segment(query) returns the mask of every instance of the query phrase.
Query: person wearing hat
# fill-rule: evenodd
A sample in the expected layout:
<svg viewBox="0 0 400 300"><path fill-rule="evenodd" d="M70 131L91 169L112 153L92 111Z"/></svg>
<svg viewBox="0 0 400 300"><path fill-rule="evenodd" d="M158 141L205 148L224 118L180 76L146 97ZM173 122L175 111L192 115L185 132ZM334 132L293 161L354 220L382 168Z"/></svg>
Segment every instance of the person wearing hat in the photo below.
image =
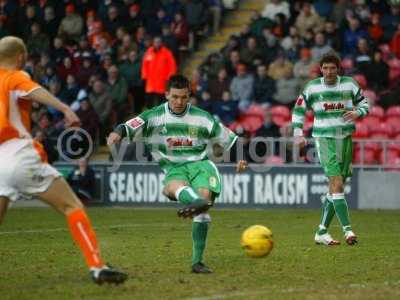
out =
<svg viewBox="0 0 400 300"><path fill-rule="evenodd" d="M63 18L59 27L58 34L64 36L65 36L69 39L73 40L78 41L80 36L82 33L84 25L83 19L82 18L79 14L75 13L75 8L73 4L68 4L65 9L66 16Z"/></svg>

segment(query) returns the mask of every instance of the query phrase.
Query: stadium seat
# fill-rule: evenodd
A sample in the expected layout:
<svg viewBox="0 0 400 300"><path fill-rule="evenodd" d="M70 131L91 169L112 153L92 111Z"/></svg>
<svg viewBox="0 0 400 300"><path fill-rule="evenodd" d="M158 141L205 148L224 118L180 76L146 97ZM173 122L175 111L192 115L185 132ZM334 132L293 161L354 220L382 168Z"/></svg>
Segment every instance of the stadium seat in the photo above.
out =
<svg viewBox="0 0 400 300"><path fill-rule="evenodd" d="M388 117L385 122L387 124L391 126L393 131L392 134L395 135L400 134L400 117Z"/></svg>
<svg viewBox="0 0 400 300"><path fill-rule="evenodd" d="M368 126L368 129L371 130L373 128L378 126L380 122L379 118L378 118L374 116L370 116L368 115L362 119L362 123Z"/></svg>
<svg viewBox="0 0 400 300"><path fill-rule="evenodd" d="M355 74L353 77L353 79L357 81L361 88L362 89L366 89L367 85L367 81L366 77L362 74Z"/></svg>
<svg viewBox="0 0 400 300"><path fill-rule="evenodd" d="M364 96L368 99L369 99L369 103L372 104L377 104L375 103L379 101L379 99L377 95L373 90L367 89L363 91Z"/></svg>
<svg viewBox="0 0 400 300"><path fill-rule="evenodd" d="M249 107L245 113L245 115L250 115L259 116L264 119L265 114L266 110L262 106L253 104Z"/></svg>
<svg viewBox="0 0 400 300"><path fill-rule="evenodd" d="M376 106L372 106L369 111L369 116L373 116L377 117L381 119L383 119L383 118L385 114L384 109L380 106L374 105Z"/></svg>
<svg viewBox="0 0 400 300"><path fill-rule="evenodd" d="M341 62L341 66L345 71L350 70L352 70L354 67L354 63L352 59L350 58L344 58Z"/></svg>
<svg viewBox="0 0 400 300"><path fill-rule="evenodd" d="M369 129L367 125L365 123L361 122L357 122L356 125L356 130L353 134L353 138L367 138L369 135Z"/></svg>
<svg viewBox="0 0 400 300"><path fill-rule="evenodd" d="M375 154L373 150L368 149L364 149L364 151L361 151L361 149L356 149L353 154L353 163L357 165L369 165L376 164Z"/></svg>
<svg viewBox="0 0 400 300"><path fill-rule="evenodd" d="M391 125L386 123L379 123L374 126L369 128L371 134L370 135L371 138L389 138L391 135L392 137L393 130Z"/></svg>
<svg viewBox="0 0 400 300"><path fill-rule="evenodd" d="M394 150L389 149L385 152L386 151L383 151L379 154L378 159L379 163L384 165L389 164L387 163L394 160L397 158L399 158L399 154L398 152Z"/></svg>
<svg viewBox="0 0 400 300"><path fill-rule="evenodd" d="M244 115L239 118L239 119L240 124L243 129L253 134L262 126L264 122L264 118L263 116L261 117L257 115Z"/></svg>
<svg viewBox="0 0 400 300"><path fill-rule="evenodd" d="M400 118L400 105L390 106L386 111L386 114L385 114L387 118L391 117L395 117Z"/></svg>
<svg viewBox="0 0 400 300"><path fill-rule="evenodd" d="M285 119L290 119L291 114L289 108L283 105L275 105L277 106L272 106L270 109L272 116L281 116L287 118Z"/></svg>
<svg viewBox="0 0 400 300"><path fill-rule="evenodd" d="M283 165L285 162L283 158L279 156L273 155L272 156L268 156L265 161L265 164L270 165Z"/></svg>
<svg viewBox="0 0 400 300"><path fill-rule="evenodd" d="M386 171L393 171L400 172L400 158L398 157L396 158L392 158L387 160L387 164L385 165L389 166L383 169Z"/></svg>
<svg viewBox="0 0 400 300"><path fill-rule="evenodd" d="M387 61L387 62L389 66L389 80L391 83L395 83L395 82L399 77L400 79L400 60L396 58L393 58Z"/></svg>

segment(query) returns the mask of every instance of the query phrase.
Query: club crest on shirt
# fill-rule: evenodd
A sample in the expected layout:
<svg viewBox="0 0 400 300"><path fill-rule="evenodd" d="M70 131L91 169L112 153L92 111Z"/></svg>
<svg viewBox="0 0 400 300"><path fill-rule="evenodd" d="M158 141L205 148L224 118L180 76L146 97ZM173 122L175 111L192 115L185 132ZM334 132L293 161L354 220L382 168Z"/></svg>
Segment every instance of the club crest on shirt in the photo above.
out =
<svg viewBox="0 0 400 300"><path fill-rule="evenodd" d="M191 137L197 137L198 133L198 128L193 126L189 126L188 131L188 135Z"/></svg>
<svg viewBox="0 0 400 300"><path fill-rule="evenodd" d="M209 178L209 185L214 188L217 186L217 181L216 177L212 176Z"/></svg>

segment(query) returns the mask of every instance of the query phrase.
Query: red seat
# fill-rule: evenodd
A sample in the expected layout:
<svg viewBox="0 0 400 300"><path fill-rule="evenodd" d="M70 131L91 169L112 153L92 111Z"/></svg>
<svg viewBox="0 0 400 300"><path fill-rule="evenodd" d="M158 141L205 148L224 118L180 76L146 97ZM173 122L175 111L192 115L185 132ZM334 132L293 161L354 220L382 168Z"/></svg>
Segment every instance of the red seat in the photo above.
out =
<svg viewBox="0 0 400 300"><path fill-rule="evenodd" d="M369 130L372 130L372 128L377 127L380 123L380 119L374 116L370 116L368 115L362 119L362 123L366 125L367 125Z"/></svg>
<svg viewBox="0 0 400 300"><path fill-rule="evenodd" d="M290 119L290 117L288 118L283 116L277 115L276 116L272 116L272 122L278 126L279 127L281 127L285 125Z"/></svg>
<svg viewBox="0 0 400 300"><path fill-rule="evenodd" d="M345 70L350 70L354 68L354 63L352 59L350 58L344 58L341 62L341 67Z"/></svg>
<svg viewBox="0 0 400 300"><path fill-rule="evenodd" d="M372 151L377 155L381 151L382 147L382 143L380 142L370 141L366 141L364 145L364 149L367 149ZM361 149L362 151L362 148Z"/></svg>
<svg viewBox="0 0 400 300"><path fill-rule="evenodd" d="M384 151L381 152L378 157L379 158L378 160L380 164L384 164L384 165L388 164L389 161L392 161L399 157L399 153L398 152L394 150L388 149L386 152Z"/></svg>
<svg viewBox="0 0 400 300"><path fill-rule="evenodd" d="M361 149L356 149L353 154L353 163L355 164L362 165L366 164L369 165L374 164L376 163L375 154L373 150L368 149L364 149L364 151L361 151Z"/></svg>
<svg viewBox="0 0 400 300"><path fill-rule="evenodd" d="M365 97L369 99L370 101L370 103L374 104L379 100L377 95L373 90L365 89L363 93Z"/></svg>
<svg viewBox="0 0 400 300"><path fill-rule="evenodd" d="M369 114L367 115L377 117L381 119L384 117L385 113L383 108L379 106L375 105L377 106L372 106L369 111Z"/></svg>
<svg viewBox="0 0 400 300"><path fill-rule="evenodd" d="M400 170L400 158L390 158L392 159L388 160L386 165L390 166L386 168L383 170L388 171L395 171L399 172Z"/></svg>
<svg viewBox="0 0 400 300"><path fill-rule="evenodd" d="M385 122L387 124L391 126L393 131L392 132L393 135L396 135L400 133L400 117L388 117Z"/></svg>
<svg viewBox="0 0 400 300"><path fill-rule="evenodd" d="M251 115L244 115L239 118L239 120L241 127L243 127L244 130L249 132L253 134L254 133L263 125L264 121L263 117Z"/></svg>
<svg viewBox="0 0 400 300"><path fill-rule="evenodd" d="M356 138L367 138L369 135L369 129L367 125L361 122L358 122L354 125L356 125L356 130L353 134L353 137Z"/></svg>
<svg viewBox="0 0 400 300"><path fill-rule="evenodd" d="M279 156L273 155L272 156L268 156L265 161L265 164L270 165L283 165L285 162L283 158Z"/></svg>
<svg viewBox="0 0 400 300"><path fill-rule="evenodd" d="M272 106L270 109L272 116L281 116L287 118L285 119L289 119L291 115L289 108L285 106L281 105L275 105L277 106Z"/></svg>
<svg viewBox="0 0 400 300"><path fill-rule="evenodd" d="M362 74L356 74L353 76L354 80L356 80L362 89L365 89L367 86L367 81L366 77Z"/></svg>
<svg viewBox="0 0 400 300"><path fill-rule="evenodd" d="M266 110L262 106L253 104L249 107L245 113L245 115L250 115L259 116L263 118L264 118Z"/></svg>
<svg viewBox="0 0 400 300"><path fill-rule="evenodd" d="M390 151L396 151L399 155L400 153L400 140L396 140L398 141L392 141L388 143L387 148Z"/></svg>
<svg viewBox="0 0 400 300"><path fill-rule="evenodd" d="M384 123L379 123L369 128L370 130L370 137L373 138L388 138L392 135L393 131L392 127L390 124Z"/></svg>
<svg viewBox="0 0 400 300"><path fill-rule="evenodd" d="M392 117L396 117L400 118L400 105L397 105L389 107L386 111L386 116L387 118Z"/></svg>
<svg viewBox="0 0 400 300"><path fill-rule="evenodd" d="M311 122L315 121L314 120L314 116L312 111L311 110L307 110L309 111L306 111L306 116L305 114L306 118L306 121Z"/></svg>

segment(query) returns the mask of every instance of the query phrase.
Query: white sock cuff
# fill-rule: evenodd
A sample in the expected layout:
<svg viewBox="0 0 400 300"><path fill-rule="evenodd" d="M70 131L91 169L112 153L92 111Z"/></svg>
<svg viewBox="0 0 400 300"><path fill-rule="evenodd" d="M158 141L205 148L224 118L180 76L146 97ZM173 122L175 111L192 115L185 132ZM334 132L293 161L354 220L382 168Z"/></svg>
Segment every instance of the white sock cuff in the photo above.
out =
<svg viewBox="0 0 400 300"><path fill-rule="evenodd" d="M320 230L326 230L327 228L322 224L320 224L319 227Z"/></svg>
<svg viewBox="0 0 400 300"><path fill-rule="evenodd" d="M179 196L182 191L189 186L181 186L183 187L179 187L175 192L175 196L176 200L179 200Z"/></svg>
<svg viewBox="0 0 400 300"><path fill-rule="evenodd" d="M204 223L210 223L211 221L211 215L210 217L209 213L202 213L198 215L193 218L193 222Z"/></svg>
<svg viewBox="0 0 400 300"><path fill-rule="evenodd" d="M337 200L344 199L344 193L334 193L333 195L332 193L331 199L333 200Z"/></svg>

